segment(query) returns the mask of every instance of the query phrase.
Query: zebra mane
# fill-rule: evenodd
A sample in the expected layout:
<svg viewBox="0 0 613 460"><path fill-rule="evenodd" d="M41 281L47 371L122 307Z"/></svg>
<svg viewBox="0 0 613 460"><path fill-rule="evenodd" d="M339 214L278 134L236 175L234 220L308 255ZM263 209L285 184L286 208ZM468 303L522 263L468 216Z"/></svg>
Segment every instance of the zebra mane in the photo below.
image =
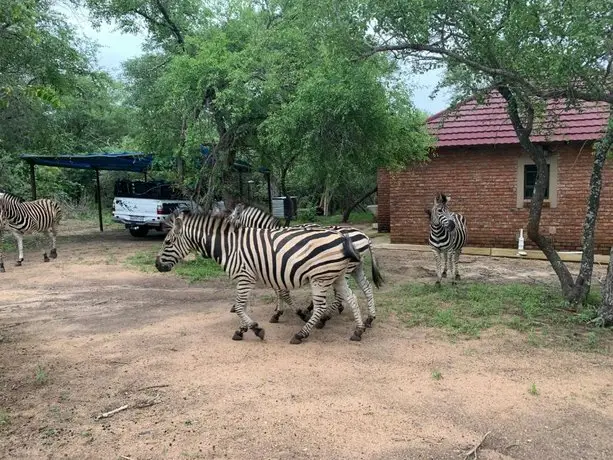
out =
<svg viewBox="0 0 613 460"><path fill-rule="evenodd" d="M221 215L217 214L213 210L207 211L202 211L198 210L194 211L189 209L176 209L169 217L166 221L165 225L172 227L176 218L180 216L183 218L187 217L190 219L199 217L203 217L214 222L218 221L223 223L224 222L233 230L239 228L231 222L225 215Z"/></svg>
<svg viewBox="0 0 613 460"><path fill-rule="evenodd" d="M22 198L18 196L8 192L4 192L0 191L0 199L12 199L20 203L24 202L25 200Z"/></svg>

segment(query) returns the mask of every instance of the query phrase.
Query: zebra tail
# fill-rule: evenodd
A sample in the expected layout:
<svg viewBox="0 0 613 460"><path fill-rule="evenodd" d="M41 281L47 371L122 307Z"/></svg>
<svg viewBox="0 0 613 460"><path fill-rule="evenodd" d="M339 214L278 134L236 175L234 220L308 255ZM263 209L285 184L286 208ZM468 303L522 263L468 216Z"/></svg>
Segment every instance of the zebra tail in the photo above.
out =
<svg viewBox="0 0 613 460"><path fill-rule="evenodd" d="M354 245L351 238L347 234L342 234L344 255L349 258L353 262L360 262L361 258Z"/></svg>
<svg viewBox="0 0 613 460"><path fill-rule="evenodd" d="M374 253L372 249L372 245L370 243L369 245L369 249L371 257L372 273L372 278L374 283L377 288L380 288L381 286L384 282L384 280L379 270Z"/></svg>

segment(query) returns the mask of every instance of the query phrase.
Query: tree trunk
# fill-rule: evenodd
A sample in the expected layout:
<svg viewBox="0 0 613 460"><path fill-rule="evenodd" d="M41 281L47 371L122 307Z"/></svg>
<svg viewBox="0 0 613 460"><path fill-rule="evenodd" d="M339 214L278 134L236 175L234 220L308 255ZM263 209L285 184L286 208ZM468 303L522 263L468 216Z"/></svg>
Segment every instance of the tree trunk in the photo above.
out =
<svg viewBox="0 0 613 460"><path fill-rule="evenodd" d="M610 110L607 130L603 138L597 143L590 183L590 190L583 230L582 257L579 275L575 281L570 272L555 250L550 238L540 234L540 221L545 190L547 185L546 162L546 153L542 146L532 143L530 137L534 115L531 105L527 104L527 120L524 124L520 118L517 100L509 88L501 85L498 90L508 103L508 112L521 145L529 154L537 166L537 177L531 201L528 226L528 236L544 253L558 276L565 299L573 304L581 304L585 302L590 290L594 258L594 238L602 186L602 172L607 155L613 143L613 105Z"/></svg>
<svg viewBox="0 0 613 460"><path fill-rule="evenodd" d="M379 187L375 186L374 189L371 190L364 195L356 201L345 210L342 217L342 221L343 223L347 223L351 212L362 202L370 196L376 192L377 192L378 188Z"/></svg>
<svg viewBox="0 0 613 460"><path fill-rule="evenodd" d="M501 86L497 88L499 92L507 102L507 110L520 144L535 163L537 170L537 176L533 194L530 204L528 227L528 236L541 250L547 258L559 279L564 297L569 300L574 283L572 275L553 246L551 239L540 233L540 222L547 181L547 154L543 147L533 143L530 139L534 118L534 109L528 102L526 106L526 121L522 122L519 113L518 101L508 86Z"/></svg>
<svg viewBox="0 0 613 460"><path fill-rule="evenodd" d="M577 278L569 300L579 303L585 302L590 291L594 259L595 231L600 202L600 198L602 187L602 173L607 156L610 149L613 144L613 105L610 108L607 130L604 137L597 143L594 158L593 168L590 180L590 193L588 198L587 209L583 229L582 259L581 260L580 271Z"/></svg>
<svg viewBox="0 0 613 460"><path fill-rule="evenodd" d="M605 280L601 290L602 296L602 303L599 308L598 313L603 326L613 326L613 268L612 270L613 262L613 247L611 247L609 255L610 259Z"/></svg>

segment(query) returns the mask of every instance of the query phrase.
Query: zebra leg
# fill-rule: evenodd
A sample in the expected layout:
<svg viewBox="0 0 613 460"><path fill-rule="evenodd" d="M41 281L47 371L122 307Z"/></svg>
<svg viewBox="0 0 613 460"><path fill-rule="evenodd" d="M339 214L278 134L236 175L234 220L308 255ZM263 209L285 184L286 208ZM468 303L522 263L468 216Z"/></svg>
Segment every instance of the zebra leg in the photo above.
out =
<svg viewBox="0 0 613 460"><path fill-rule="evenodd" d="M243 340L243 335L248 329L252 329L256 336L263 340L265 335L264 329L259 327L258 323L252 320L245 311L250 292L256 281L240 281L237 285L237 292L235 306L236 312L239 318L240 323L238 331L237 329L232 338L234 340Z"/></svg>
<svg viewBox="0 0 613 460"><path fill-rule="evenodd" d="M55 225L53 225L51 229L51 246L50 255L49 253L50 258L55 259L57 258L56 242L57 236L57 230Z"/></svg>
<svg viewBox="0 0 613 460"><path fill-rule="evenodd" d="M288 305L293 310L293 305L289 291L285 290L280 290L282 291L277 291L277 307L273 315L270 320L271 323L279 323L279 318L284 312L284 303Z"/></svg>
<svg viewBox="0 0 613 460"><path fill-rule="evenodd" d="M334 311L338 311L338 306L341 305L342 307L343 300L342 296L335 288L334 292L335 298L332 304L326 307L326 309L322 315L322 316L315 326L316 328L321 329L324 327L328 320L330 320Z"/></svg>
<svg viewBox="0 0 613 460"><path fill-rule="evenodd" d="M18 259L16 263L16 266L21 266L24 259L23 250L23 237L20 233L16 232L12 232L17 241L18 251Z"/></svg>
<svg viewBox="0 0 613 460"><path fill-rule="evenodd" d="M460 253L461 255L461 249L459 249L455 251L454 255L455 275L455 280L460 280L460 276L458 268Z"/></svg>
<svg viewBox="0 0 613 460"><path fill-rule="evenodd" d="M444 263L443 270L441 276L442 278L446 278L447 277L448 261L448 252L443 252L442 257L443 255L443 265ZM451 264L449 264L449 267L451 267Z"/></svg>
<svg viewBox="0 0 613 460"><path fill-rule="evenodd" d="M335 288L339 291L345 302L348 303L352 311L356 325L355 331L350 338L351 341L360 341L365 328L364 324L362 321L360 309L356 297L350 289L344 276L335 281Z"/></svg>
<svg viewBox="0 0 613 460"><path fill-rule="evenodd" d="M310 335L311 330L320 319L323 314L324 314L326 306L326 297L327 291L330 285L319 282L311 283L311 288L314 308L311 316L298 333L297 332L290 341L291 344L299 344Z"/></svg>
<svg viewBox="0 0 613 460"><path fill-rule="evenodd" d="M436 267L436 272L437 280L435 284L438 286L440 286L442 278L441 253L441 251L435 248L433 248L433 252L435 257Z"/></svg>
<svg viewBox="0 0 613 460"><path fill-rule="evenodd" d="M49 262L50 260L48 256L46 250L43 255L43 261L45 262ZM47 231L42 232L44 233L47 238L50 238L49 232Z"/></svg>
<svg viewBox="0 0 613 460"><path fill-rule="evenodd" d="M376 317L376 311L374 297L371 284L365 276L362 264L359 264L356 268L352 273L352 275L362 290L365 295L367 299L368 305L368 316L365 322L365 326L369 328L372 326L372 323Z"/></svg>

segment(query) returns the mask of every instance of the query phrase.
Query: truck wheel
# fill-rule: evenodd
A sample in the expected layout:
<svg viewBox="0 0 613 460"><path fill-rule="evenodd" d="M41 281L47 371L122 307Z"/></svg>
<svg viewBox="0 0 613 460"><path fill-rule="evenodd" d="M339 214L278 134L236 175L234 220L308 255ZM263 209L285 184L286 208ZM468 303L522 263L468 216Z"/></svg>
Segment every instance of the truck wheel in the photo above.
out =
<svg viewBox="0 0 613 460"><path fill-rule="evenodd" d="M148 234L149 230L149 226L139 226L141 227L134 228L130 228L129 231L132 236L137 237L144 237Z"/></svg>

